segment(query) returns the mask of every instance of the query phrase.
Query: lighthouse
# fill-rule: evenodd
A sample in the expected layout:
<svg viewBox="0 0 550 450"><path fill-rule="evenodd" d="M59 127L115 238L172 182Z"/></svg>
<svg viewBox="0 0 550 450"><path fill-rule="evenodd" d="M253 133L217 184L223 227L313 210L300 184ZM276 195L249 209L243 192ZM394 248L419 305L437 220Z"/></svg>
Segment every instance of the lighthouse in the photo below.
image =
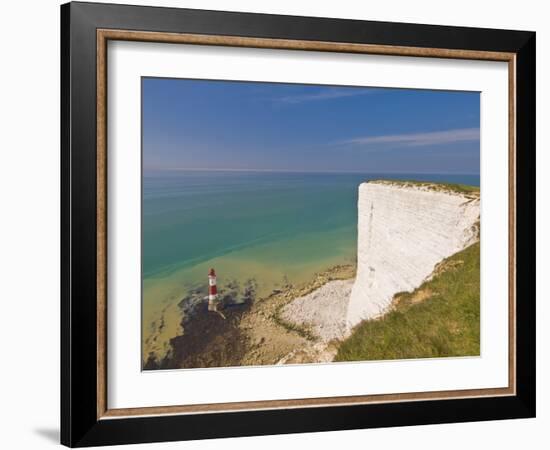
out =
<svg viewBox="0 0 550 450"><path fill-rule="evenodd" d="M209 286L208 299L208 311L217 311L217 295L216 276L215 269L211 268L208 275Z"/></svg>

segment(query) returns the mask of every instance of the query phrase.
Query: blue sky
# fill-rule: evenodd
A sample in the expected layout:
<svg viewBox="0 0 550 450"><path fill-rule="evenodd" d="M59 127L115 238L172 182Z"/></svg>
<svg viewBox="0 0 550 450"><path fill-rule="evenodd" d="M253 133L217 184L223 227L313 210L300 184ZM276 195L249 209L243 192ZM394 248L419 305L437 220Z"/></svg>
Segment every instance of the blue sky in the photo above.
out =
<svg viewBox="0 0 550 450"><path fill-rule="evenodd" d="M186 169L388 172L480 174L479 135L480 112L479 93L399 89L392 89L244 82L143 78L143 169Z"/></svg>

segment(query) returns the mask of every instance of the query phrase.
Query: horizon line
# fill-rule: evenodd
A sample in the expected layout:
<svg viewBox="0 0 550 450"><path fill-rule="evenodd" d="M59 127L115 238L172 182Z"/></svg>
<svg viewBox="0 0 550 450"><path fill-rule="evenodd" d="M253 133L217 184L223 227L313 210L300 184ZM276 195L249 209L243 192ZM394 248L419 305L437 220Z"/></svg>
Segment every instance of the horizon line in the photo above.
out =
<svg viewBox="0 0 550 450"><path fill-rule="evenodd" d="M143 172L150 171L171 171L194 172L245 172L268 173L323 173L378 174L407 174L430 175L475 175L480 176L480 172L451 172L431 171L427 172L421 171L386 171L382 170L378 171L364 170L337 170L325 169L315 170L293 169L279 169L257 168L209 168L197 167L193 168L169 167L161 168L158 167L154 168L143 168Z"/></svg>

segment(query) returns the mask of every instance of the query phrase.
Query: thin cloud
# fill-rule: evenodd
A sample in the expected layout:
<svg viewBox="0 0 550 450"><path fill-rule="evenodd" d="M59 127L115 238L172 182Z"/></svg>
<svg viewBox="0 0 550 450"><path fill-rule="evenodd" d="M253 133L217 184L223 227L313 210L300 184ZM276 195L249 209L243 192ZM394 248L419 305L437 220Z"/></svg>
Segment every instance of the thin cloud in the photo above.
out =
<svg viewBox="0 0 550 450"><path fill-rule="evenodd" d="M480 132L479 128L465 128L461 129L456 129L441 131L419 133L373 136L359 137L342 141L339 144L364 146L383 145L389 145L393 147L411 147L428 146L461 142L474 141L478 141L480 137Z"/></svg>
<svg viewBox="0 0 550 450"><path fill-rule="evenodd" d="M339 88L327 88L314 93L290 95L277 98L274 100L281 103L294 104L298 104L306 102L329 100L349 97L353 97L372 94L378 91L375 89L369 89L349 88L345 89Z"/></svg>

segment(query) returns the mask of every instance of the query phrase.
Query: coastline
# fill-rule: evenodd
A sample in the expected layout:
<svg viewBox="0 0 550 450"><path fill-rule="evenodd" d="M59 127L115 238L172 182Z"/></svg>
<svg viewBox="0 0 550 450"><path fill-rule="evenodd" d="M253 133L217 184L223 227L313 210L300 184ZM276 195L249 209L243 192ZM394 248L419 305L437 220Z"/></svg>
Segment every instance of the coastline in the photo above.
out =
<svg viewBox="0 0 550 450"><path fill-rule="evenodd" d="M293 310L285 308L302 299L302 307L311 305L311 295L321 293L321 297L335 304L335 293L343 305L348 301L350 286L355 276L356 266L352 264L334 265L327 270L317 273L308 281L295 285L288 283L279 289L274 289L268 296L258 297L252 286L248 298L244 303L230 305L221 310L225 318L216 313L208 312L205 301L200 301L184 315L180 325L183 330L182 334L169 340L170 350L162 360L158 361L150 357L144 364L144 370L267 365L331 361L336 354L337 349L331 339L327 339L328 335L318 332L324 328L322 321L315 323L308 322L308 314L294 315L292 321L289 312ZM231 296L225 293L227 303L231 303ZM326 292L331 296L323 295L323 289L331 288ZM317 302L321 298L317 294L314 298Z"/></svg>
<svg viewBox="0 0 550 450"><path fill-rule="evenodd" d="M415 183L454 183L479 184L479 176L431 174L337 173L333 174L299 173L281 173L265 174L235 173L221 176L219 172L162 172L144 179L143 215L142 294L142 359L147 359L150 352L162 360L171 350L170 340L182 334L181 322L183 313L178 303L191 292L206 291L206 275L212 266L218 272L218 288L234 281L244 283L249 279L258 280L257 297L264 297L285 285L284 276L295 286L310 282L315 274L339 264L357 264L357 186L365 181L382 179L423 180Z"/></svg>
<svg viewBox="0 0 550 450"><path fill-rule="evenodd" d="M246 302L234 304L227 290L223 295L229 303L221 310L224 316L207 310L207 302L200 301L184 315L180 325L185 332L169 340L170 351L161 361L147 360L144 365L144 370L231 367L379 360L479 355L479 239L473 244L438 263L432 273L418 288L410 292L396 293L386 311L375 318L363 321L349 332L345 330L346 307L356 273L356 265L350 264L337 265L316 274L309 281L296 285L288 284L264 297L256 297L254 280L250 280ZM460 280L468 282L469 298L456 300L445 289L451 279ZM418 341L418 337L431 332L426 323L445 329L445 333L437 332L444 340L432 348L433 336L425 337ZM407 317L423 317L410 323ZM407 342L406 349L397 344L402 341ZM463 317L464 312L473 317Z"/></svg>
<svg viewBox="0 0 550 450"><path fill-rule="evenodd" d="M208 311L204 295L207 291L206 284L178 288L186 293L165 303L177 307L178 315L170 314L170 330L177 328L163 343L164 355L150 353L143 365L145 370L295 364L377 359L395 359L406 353L410 359L452 354L464 356L475 354L479 345L479 293L479 282L472 273L461 269L446 282L451 287L458 276L474 288L466 299L450 291L440 298L446 287L417 292L424 283L446 275L450 269L441 269L440 262L457 257L466 248L479 240L479 187L425 182L383 180L363 183L359 186L357 259L340 264L336 258L318 263L316 272L310 262L304 265L303 252L294 252L292 258L273 242L268 255L265 247L255 247L253 252L261 252L265 260L262 264L253 263L256 259L236 258L219 260L226 278L218 279L219 311ZM403 292L411 293L415 300L407 318L421 306L429 309L427 319L418 320L417 326L435 323L446 329L440 333L434 329L432 334L446 337L437 341L430 335L418 341L421 331L416 330L407 336L409 351L399 347L411 329L406 320L388 328L385 319L394 317L393 302ZM457 313L454 323L443 322L435 311L450 300L454 303L444 315ZM479 251L468 250L468 268L479 267ZM372 357L375 348L381 348L390 336L394 341L392 348ZM461 347L452 333L466 333L468 345ZM286 264L274 265L271 256L284 253ZM378 329L381 342L374 342L371 333L357 330ZM166 334L166 321L162 318L153 325ZM468 318L460 313L460 308L468 311ZM201 266L196 275L207 271ZM234 271L234 266L241 271L238 276ZM162 313L168 314L168 305Z"/></svg>
<svg viewBox="0 0 550 450"><path fill-rule="evenodd" d="M232 252L202 262L191 267L184 267L153 278L143 278L142 324L142 359L146 361L151 353L161 360L171 351L170 339L183 334L182 324L189 302L202 301L207 292L207 279L206 275L211 267L215 268L218 274L218 288L233 296L242 296L247 281L256 280L255 298L259 299L270 296L274 290L285 289L288 285L301 286L310 283L317 273L321 273L337 265L355 264L356 256L356 241L351 226L295 236L290 239L274 241ZM238 293L230 287L238 285Z"/></svg>

